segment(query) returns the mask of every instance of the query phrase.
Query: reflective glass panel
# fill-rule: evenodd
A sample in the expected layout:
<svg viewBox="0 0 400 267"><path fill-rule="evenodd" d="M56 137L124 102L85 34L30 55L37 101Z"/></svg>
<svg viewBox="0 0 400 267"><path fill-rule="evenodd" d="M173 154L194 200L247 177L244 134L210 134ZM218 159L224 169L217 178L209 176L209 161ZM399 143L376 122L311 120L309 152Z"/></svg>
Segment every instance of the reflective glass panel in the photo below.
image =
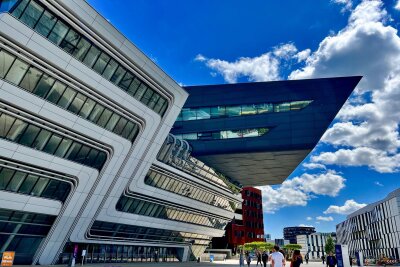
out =
<svg viewBox="0 0 400 267"><path fill-rule="evenodd" d="M181 112L182 112L182 117L183 121L194 120L196 120L196 111L189 108L183 108Z"/></svg>
<svg viewBox="0 0 400 267"><path fill-rule="evenodd" d="M35 175L29 174L25 179L20 188L19 187L19 192L26 194L30 194L31 191L35 185L39 177Z"/></svg>
<svg viewBox="0 0 400 267"><path fill-rule="evenodd" d="M118 64L115 60L111 59L108 63L103 73L102 74L105 79L110 80L112 76L116 70L118 66Z"/></svg>
<svg viewBox="0 0 400 267"><path fill-rule="evenodd" d="M83 59L83 63L90 67L92 67L95 62L100 54L101 52L96 46L92 45L86 55L84 61Z"/></svg>
<svg viewBox="0 0 400 267"><path fill-rule="evenodd" d="M30 67L29 69L22 80L19 86L31 92L33 91L40 79L43 72L38 69L34 67Z"/></svg>
<svg viewBox="0 0 400 267"><path fill-rule="evenodd" d="M97 73L102 74L104 69L105 68L107 64L110 59L110 58L105 52L101 53L98 59L94 65L93 68Z"/></svg>
<svg viewBox="0 0 400 267"><path fill-rule="evenodd" d="M13 124L15 120L15 118L4 113L0 115L0 137L4 138L7 134Z"/></svg>
<svg viewBox="0 0 400 267"><path fill-rule="evenodd" d="M93 109L96 103L96 102L89 98L87 98L87 99L83 105L79 113L79 114L81 117L86 118L89 116Z"/></svg>
<svg viewBox="0 0 400 267"><path fill-rule="evenodd" d="M97 122L98 125L102 127L106 127L105 126L110 118L112 114L112 111L108 110L110 109L105 109L102 114L98 121Z"/></svg>
<svg viewBox="0 0 400 267"><path fill-rule="evenodd" d="M79 61L82 61L88 51L91 46L91 43L84 37L82 37L79 41L77 45L76 44L76 48L72 53L72 55L76 57Z"/></svg>
<svg viewBox="0 0 400 267"><path fill-rule="evenodd" d="M275 104L274 107L274 112L285 112L290 111L290 103L281 103L279 104Z"/></svg>
<svg viewBox="0 0 400 267"><path fill-rule="evenodd" d="M42 35L46 37L50 32L57 20L57 18L47 11L45 11L42 15L35 27L35 30Z"/></svg>
<svg viewBox="0 0 400 267"><path fill-rule="evenodd" d="M73 140L64 138L59 144L59 147L58 145L57 149L54 154L55 156L64 157L65 155L72 143L72 141Z"/></svg>
<svg viewBox="0 0 400 267"><path fill-rule="evenodd" d="M20 18L20 20L26 24L32 29L39 19L41 15L44 10L42 7L33 1L31 1Z"/></svg>
<svg viewBox="0 0 400 267"><path fill-rule="evenodd" d="M38 134L40 130L40 128L34 125L29 125L26 129L25 131L18 142L23 145L30 147Z"/></svg>
<svg viewBox="0 0 400 267"><path fill-rule="evenodd" d="M62 139L62 137L58 135L54 134L53 134L45 146L43 150L45 152L52 154L55 152Z"/></svg>
<svg viewBox="0 0 400 267"><path fill-rule="evenodd" d="M6 138L12 141L18 140L20 136L24 131L27 126L27 123L21 120L17 119L16 119L13 124L8 133Z"/></svg>
<svg viewBox="0 0 400 267"><path fill-rule="evenodd" d="M67 52L73 54L74 52L77 48L77 44L80 38L80 34L79 34L71 28L70 28L67 34L59 46Z"/></svg>
<svg viewBox="0 0 400 267"><path fill-rule="evenodd" d="M57 45L59 45L67 33L69 28L67 28L69 27L62 22L63 21L58 20L48 37L49 40Z"/></svg>
<svg viewBox="0 0 400 267"><path fill-rule="evenodd" d="M0 53L0 78L4 78L4 77L8 71L12 64L15 59L16 58L12 55L6 52L4 51L6 50L1 50Z"/></svg>
<svg viewBox="0 0 400 267"><path fill-rule="evenodd" d="M241 111L241 107L239 106L227 106L226 109L226 116L230 117L235 116L240 116Z"/></svg>
<svg viewBox="0 0 400 267"><path fill-rule="evenodd" d="M253 115L257 114L257 109L256 105L242 105L241 110L241 115Z"/></svg>
<svg viewBox="0 0 400 267"><path fill-rule="evenodd" d="M86 96L80 93L78 93L73 100L71 104L68 108L68 110L76 114L77 113L79 112L85 102L87 98Z"/></svg>
<svg viewBox="0 0 400 267"><path fill-rule="evenodd" d="M55 81L55 80L46 74L43 74L33 93L43 98L47 95L49 91L52 87Z"/></svg>
<svg viewBox="0 0 400 267"><path fill-rule="evenodd" d="M32 145L32 148L39 149L37 150L42 150L49 139L52 133L44 129L42 129L35 140Z"/></svg>
<svg viewBox="0 0 400 267"><path fill-rule="evenodd" d="M17 85L19 84L26 72L28 68L28 64L23 61L19 59L16 59L6 75L5 79L12 83L16 84Z"/></svg>
<svg viewBox="0 0 400 267"><path fill-rule="evenodd" d="M57 104L58 105L63 108L67 108L68 107L75 96L76 95L76 91L73 89L69 87L65 90L65 91L62 96L59 100Z"/></svg>
<svg viewBox="0 0 400 267"><path fill-rule="evenodd" d="M66 85L58 81L56 81L52 87L46 98L49 101L55 103L57 103L66 88Z"/></svg>
<svg viewBox="0 0 400 267"><path fill-rule="evenodd" d="M17 192L19 189L22 183L27 175L28 174L18 171L16 172L15 172L13 176L6 189L6 190L14 192Z"/></svg>
<svg viewBox="0 0 400 267"><path fill-rule="evenodd" d="M106 126L104 127L108 130L112 131L118 122L118 121L120 118L120 116L118 114L114 113L109 120Z"/></svg>

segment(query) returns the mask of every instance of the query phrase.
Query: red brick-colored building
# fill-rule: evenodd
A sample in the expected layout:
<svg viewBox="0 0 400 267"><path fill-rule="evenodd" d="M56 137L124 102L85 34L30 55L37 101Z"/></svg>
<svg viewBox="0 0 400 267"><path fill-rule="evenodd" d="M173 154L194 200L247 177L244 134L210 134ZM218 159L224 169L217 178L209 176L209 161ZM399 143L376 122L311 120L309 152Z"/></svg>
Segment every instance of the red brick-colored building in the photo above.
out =
<svg viewBox="0 0 400 267"><path fill-rule="evenodd" d="M239 207L236 211L235 218L232 222L227 225L226 229L226 233L227 247L232 249L235 254L236 252L237 246L246 243L257 241L264 241L264 225L263 220L262 199L262 195L261 190L251 187L244 187L242 190L242 199L243 197L242 207Z"/></svg>

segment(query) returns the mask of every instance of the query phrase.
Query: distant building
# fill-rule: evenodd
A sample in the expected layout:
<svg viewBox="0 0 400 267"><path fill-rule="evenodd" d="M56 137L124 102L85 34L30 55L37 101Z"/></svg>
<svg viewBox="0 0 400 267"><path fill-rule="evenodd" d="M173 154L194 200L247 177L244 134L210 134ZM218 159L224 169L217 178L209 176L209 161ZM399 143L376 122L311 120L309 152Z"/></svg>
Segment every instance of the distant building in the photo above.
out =
<svg viewBox="0 0 400 267"><path fill-rule="evenodd" d="M286 239L275 239L275 245L277 245L281 247L283 247L285 245L290 244L290 241Z"/></svg>
<svg viewBox="0 0 400 267"><path fill-rule="evenodd" d="M308 235L316 232L314 227L309 227L297 226L295 227L285 227L283 230L284 239L285 239L289 240L291 244L295 244L297 243L296 236L301 235Z"/></svg>
<svg viewBox="0 0 400 267"><path fill-rule="evenodd" d="M230 248L235 254L238 246L247 243L258 241L265 241L263 220L262 199L262 195L261 190L251 187L244 187L241 192L242 194L242 205L237 208L235 212L235 216L231 223L227 224L225 236L221 238L214 238L212 241L212 248Z"/></svg>
<svg viewBox="0 0 400 267"><path fill-rule="evenodd" d="M273 240L271 238L271 234L264 234L264 235L265 240ZM267 242L268 241L266 241L266 242Z"/></svg>
<svg viewBox="0 0 400 267"><path fill-rule="evenodd" d="M308 254L310 259L318 259L322 256L326 254L325 251L325 246L327 238L330 236L333 238L335 243L336 243L336 233L311 233L313 234L305 235L299 235L296 237L297 241L297 245L298 244L302 246L301 250L300 250L302 255L304 255Z"/></svg>
<svg viewBox="0 0 400 267"><path fill-rule="evenodd" d="M356 251L363 251L364 257L377 259L383 256L399 260L400 256L400 188L390 193L386 198L371 204L347 216L346 220L336 226L337 240L338 244L348 244L350 255L354 256Z"/></svg>

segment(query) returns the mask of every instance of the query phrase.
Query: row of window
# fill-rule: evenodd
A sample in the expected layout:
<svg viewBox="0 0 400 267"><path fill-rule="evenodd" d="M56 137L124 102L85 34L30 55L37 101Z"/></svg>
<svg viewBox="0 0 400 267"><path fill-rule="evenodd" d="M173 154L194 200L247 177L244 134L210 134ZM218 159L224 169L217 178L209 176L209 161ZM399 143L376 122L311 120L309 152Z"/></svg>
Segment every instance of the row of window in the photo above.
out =
<svg viewBox="0 0 400 267"><path fill-rule="evenodd" d="M178 116L177 121L183 121L198 120L218 118L231 117L261 114L275 112L284 112L300 110L308 106L313 100L305 100L303 101L296 101L277 103L271 103L251 104L241 105L219 106L208 107L188 108L183 108Z"/></svg>
<svg viewBox="0 0 400 267"><path fill-rule="evenodd" d="M58 260L57 264L67 265L70 261L77 245L78 247L78 254L76 260L77 262L90 263L110 263L133 262L167 262L178 261L178 253L176 248L168 247L170 248L160 247L153 247L125 245L118 245L114 244L110 245L106 244L79 244L68 242ZM86 254L83 260L82 258L82 250L86 250Z"/></svg>
<svg viewBox="0 0 400 267"><path fill-rule="evenodd" d="M262 204L261 203L250 200L247 200L247 199L243 201L243 205L246 206L255 208L260 209L262 208Z"/></svg>
<svg viewBox="0 0 400 267"><path fill-rule="evenodd" d="M133 142L135 139L139 130L139 126L135 123L130 121L126 118L121 116L117 113L107 108L103 105L84 94L68 86L64 83L52 77L46 73L15 56L3 49L0 52L0 78L16 85L52 103L100 126Z"/></svg>
<svg viewBox="0 0 400 267"><path fill-rule="evenodd" d="M234 208L236 205L225 198L219 196L208 192L208 191L195 187L190 184L154 171L150 170L145 178L145 184L162 189L170 192L203 202L229 211L234 211Z"/></svg>
<svg viewBox="0 0 400 267"><path fill-rule="evenodd" d="M261 212L250 210L246 210L245 215L246 213L246 217L257 218L262 219L263 217L263 213Z"/></svg>
<svg viewBox="0 0 400 267"><path fill-rule="evenodd" d="M249 190L244 190L245 195L256 199L261 200L262 198L262 196L260 194L253 192Z"/></svg>
<svg viewBox="0 0 400 267"><path fill-rule="evenodd" d="M227 223L227 220L219 219L197 214L173 207L154 203L130 197L125 196L121 196L121 197L117 204L116 209L120 211L163 219L165 219L177 221L194 224L210 227L218 229L224 229Z"/></svg>
<svg viewBox="0 0 400 267"><path fill-rule="evenodd" d="M10 210L4 209L0 209L0 244L2 244L2 251L15 251L14 264L32 264L32 259L38 247L42 241L47 235L56 217L54 216L33 213Z"/></svg>
<svg viewBox="0 0 400 267"><path fill-rule="evenodd" d="M121 239L139 239L152 240L160 242L173 242L203 244L208 244L211 238L208 236L199 234L175 231L156 228L145 227L133 225L119 224L100 221L95 221L93 225L90 230L90 235L92 236L107 237Z"/></svg>
<svg viewBox="0 0 400 267"><path fill-rule="evenodd" d="M103 166L107 159L107 154L104 152L67 137L60 134L54 133L38 125L24 121L12 115L5 113L1 113L0 109L0 138L44 152L58 157L67 159L100 170Z"/></svg>
<svg viewBox="0 0 400 267"><path fill-rule="evenodd" d="M90 40L74 29L63 20L58 17L46 7L35 0L21 0L12 12L12 15L59 47L96 72L153 110L163 116L168 106L168 101L139 78L120 64L107 53L90 41Z"/></svg>
<svg viewBox="0 0 400 267"><path fill-rule="evenodd" d="M208 140L231 139L237 138L258 137L262 136L269 132L270 128L257 128L253 129L230 130L217 131L213 131L193 133L177 134L175 136L180 139L189 140L201 140L203 141Z"/></svg>
<svg viewBox="0 0 400 267"><path fill-rule="evenodd" d="M246 227L256 229L263 229L264 227L263 223L255 222L251 221L247 221L246 223Z"/></svg>
<svg viewBox="0 0 400 267"><path fill-rule="evenodd" d="M24 194L29 195L46 198L58 200L64 202L68 195L71 189L71 185L66 182L49 178L38 173L33 173L27 172L21 169L16 170L8 167L2 167L0 164L0 190L2 190Z"/></svg>

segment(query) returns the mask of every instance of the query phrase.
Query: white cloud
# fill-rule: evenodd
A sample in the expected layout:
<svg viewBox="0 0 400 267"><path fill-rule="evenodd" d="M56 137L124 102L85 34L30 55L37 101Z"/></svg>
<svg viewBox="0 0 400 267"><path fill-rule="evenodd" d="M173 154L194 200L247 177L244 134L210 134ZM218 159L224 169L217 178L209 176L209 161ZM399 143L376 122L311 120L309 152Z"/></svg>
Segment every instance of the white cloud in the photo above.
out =
<svg viewBox="0 0 400 267"><path fill-rule="evenodd" d="M356 166L368 166L369 168L381 173L391 173L398 172L400 167L400 154L390 155L383 151L371 148L365 147L360 147L353 149L340 149L336 151L332 152L324 152L319 155L310 157L313 162L322 163L326 165Z"/></svg>
<svg viewBox="0 0 400 267"><path fill-rule="evenodd" d="M299 224L299 227L315 227L313 225Z"/></svg>
<svg viewBox="0 0 400 267"><path fill-rule="evenodd" d="M313 218L311 217L307 217L306 220L309 221L313 220Z"/></svg>
<svg viewBox="0 0 400 267"><path fill-rule="evenodd" d="M393 7L397 10L400 10L400 0L398 0L395 6Z"/></svg>
<svg viewBox="0 0 400 267"><path fill-rule="evenodd" d="M293 57L297 58L297 62L299 63L306 60L310 55L311 54L311 50L310 49L306 49L304 50L299 52Z"/></svg>
<svg viewBox="0 0 400 267"><path fill-rule="evenodd" d="M203 62L216 73L222 75L226 82L231 83L237 82L240 77L248 77L248 80L253 81L264 81L281 79L279 72L282 62L292 59L297 54L297 48L291 43L287 43L276 47L271 51L256 57L242 57L233 62L219 59L210 59L200 54L195 57L195 61Z"/></svg>
<svg viewBox="0 0 400 267"><path fill-rule="evenodd" d="M351 9L353 5L353 4L352 0L330 0L334 3L344 5L343 9L342 7L342 12L344 12L350 10L351 10Z"/></svg>
<svg viewBox="0 0 400 267"><path fill-rule="evenodd" d="M378 181L374 181L376 182L374 184L378 186L383 187L384 185Z"/></svg>
<svg viewBox="0 0 400 267"><path fill-rule="evenodd" d="M310 162L311 163L306 163L302 164L303 167L307 169L326 169L326 166L322 164Z"/></svg>
<svg viewBox="0 0 400 267"><path fill-rule="evenodd" d="M291 206L306 206L308 201L315 195L337 196L341 189L344 188L345 179L335 172L331 170L327 170L325 173L315 174L309 174L305 173L298 177L294 177L293 179L284 181L282 185L274 188L271 186L263 186L258 188L262 190L263 200L263 211L269 213L273 213L281 208Z"/></svg>
<svg viewBox="0 0 400 267"><path fill-rule="evenodd" d="M324 214L336 214L347 215L353 213L353 212L366 206L366 204L360 203L358 203L352 199L350 199L345 202L343 206L332 205L328 207L328 209L324 211Z"/></svg>
<svg viewBox="0 0 400 267"><path fill-rule="evenodd" d="M333 221L334 220L333 217L329 216L326 217L322 216L318 216L317 215L316 220L321 221Z"/></svg>

